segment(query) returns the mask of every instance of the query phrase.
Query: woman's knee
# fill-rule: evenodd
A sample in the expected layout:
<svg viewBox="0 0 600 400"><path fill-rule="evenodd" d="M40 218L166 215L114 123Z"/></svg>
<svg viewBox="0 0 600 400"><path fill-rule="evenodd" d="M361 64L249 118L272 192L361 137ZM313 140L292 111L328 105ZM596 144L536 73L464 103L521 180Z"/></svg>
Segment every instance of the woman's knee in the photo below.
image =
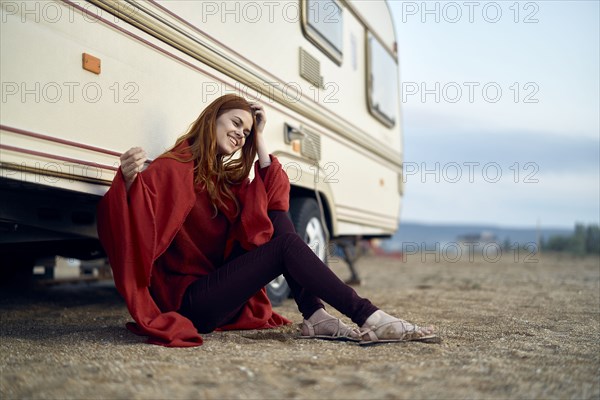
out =
<svg viewBox="0 0 600 400"><path fill-rule="evenodd" d="M295 248L300 245L307 245L298 234L294 232L285 232L280 234L277 236L273 236L269 243L273 243L274 247L279 250L283 250L284 253L286 249Z"/></svg>
<svg viewBox="0 0 600 400"><path fill-rule="evenodd" d="M279 238L281 240L284 253L293 254L298 254L298 251L304 250L306 248L310 250L308 246L304 241L297 233L293 232L287 232L280 235Z"/></svg>

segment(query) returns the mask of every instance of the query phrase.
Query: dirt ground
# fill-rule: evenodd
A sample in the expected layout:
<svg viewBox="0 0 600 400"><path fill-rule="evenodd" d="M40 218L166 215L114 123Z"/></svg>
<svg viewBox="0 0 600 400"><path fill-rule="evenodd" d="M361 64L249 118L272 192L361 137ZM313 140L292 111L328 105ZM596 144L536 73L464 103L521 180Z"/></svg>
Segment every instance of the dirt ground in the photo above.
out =
<svg viewBox="0 0 600 400"><path fill-rule="evenodd" d="M382 308L417 323L437 325L443 340L441 344L407 343L361 347L357 344L295 339L297 326L261 331L241 331L204 335L205 345L196 348L176 349L149 345L125 329L123 324L130 320L123 302L111 285L66 285L46 288L27 295L11 296L4 294L0 300L0 398L80 399L84 398L185 399L273 398L346 399L512 398L599 399L600 392L600 260L596 258L574 258L557 255L537 255L524 262L524 256L515 262L513 253L495 262L483 259L449 262L448 256L437 260L430 254L424 262L421 255L413 255L405 259L367 256L357 262L364 281L357 290ZM302 321L290 299L277 310L296 322ZM332 268L344 279L348 274L344 262L332 262Z"/></svg>

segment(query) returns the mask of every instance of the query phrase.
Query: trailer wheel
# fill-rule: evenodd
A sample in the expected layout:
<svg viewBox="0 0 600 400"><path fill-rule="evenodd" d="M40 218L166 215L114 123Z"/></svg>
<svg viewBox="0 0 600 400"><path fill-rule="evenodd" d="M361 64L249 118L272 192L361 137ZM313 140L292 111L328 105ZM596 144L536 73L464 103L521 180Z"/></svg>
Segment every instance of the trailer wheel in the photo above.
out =
<svg viewBox="0 0 600 400"><path fill-rule="evenodd" d="M290 200L290 209L291 219L295 229L298 234L309 246L321 260L326 261L326 251L327 245L325 237L325 231L320 216L319 208L315 199L311 198L294 198ZM267 286L267 293L273 305L278 305L290 295L290 288L282 275L270 282Z"/></svg>

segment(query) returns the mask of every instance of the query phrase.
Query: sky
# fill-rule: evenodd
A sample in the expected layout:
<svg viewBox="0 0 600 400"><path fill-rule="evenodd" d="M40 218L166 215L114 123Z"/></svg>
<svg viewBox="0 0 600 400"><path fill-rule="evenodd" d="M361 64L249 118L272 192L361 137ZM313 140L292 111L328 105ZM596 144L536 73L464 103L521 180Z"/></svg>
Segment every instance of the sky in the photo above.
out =
<svg viewBox="0 0 600 400"><path fill-rule="evenodd" d="M468 2L408 1L388 0L393 16L398 42L405 171L405 191L400 220L439 224L482 224L517 227L549 227L572 228L575 223L600 223L600 62L599 1L480 1Z"/></svg>

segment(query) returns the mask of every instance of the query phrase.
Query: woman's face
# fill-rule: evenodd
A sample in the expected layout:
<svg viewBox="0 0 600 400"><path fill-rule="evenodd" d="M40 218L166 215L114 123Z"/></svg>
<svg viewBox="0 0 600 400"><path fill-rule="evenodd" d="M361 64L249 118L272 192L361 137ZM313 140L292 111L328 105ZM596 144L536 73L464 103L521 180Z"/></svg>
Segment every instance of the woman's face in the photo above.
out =
<svg viewBox="0 0 600 400"><path fill-rule="evenodd" d="M242 148L248 135L250 134L253 123L253 118L250 112L239 109L233 109L221 114L216 121L216 137L218 154L223 155L230 155Z"/></svg>

